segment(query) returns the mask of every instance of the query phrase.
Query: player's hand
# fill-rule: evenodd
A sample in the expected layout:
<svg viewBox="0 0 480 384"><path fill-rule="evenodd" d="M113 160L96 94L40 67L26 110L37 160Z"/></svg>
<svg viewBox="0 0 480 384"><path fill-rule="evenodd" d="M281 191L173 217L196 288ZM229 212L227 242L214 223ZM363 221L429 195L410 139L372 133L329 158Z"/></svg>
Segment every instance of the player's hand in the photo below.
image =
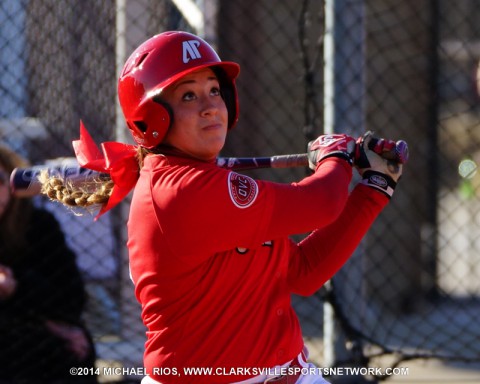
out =
<svg viewBox="0 0 480 384"><path fill-rule="evenodd" d="M307 148L309 164L309 169L315 170L319 163L325 159L331 157L337 157L346 160L349 164L353 164L353 156L355 152L355 139L345 134L328 134L326 135L322 135L313 141L309 142Z"/></svg>
<svg viewBox="0 0 480 384"><path fill-rule="evenodd" d="M403 169L403 165L381 157L378 153L387 152L395 147L395 142L390 140L380 139L377 142L373 150L369 149L369 144L373 137L373 133L369 131L357 140L356 149L354 157L354 164L359 173L362 177L362 184L366 185L379 191L385 194L390 198L393 194L396 185L402 174Z"/></svg>

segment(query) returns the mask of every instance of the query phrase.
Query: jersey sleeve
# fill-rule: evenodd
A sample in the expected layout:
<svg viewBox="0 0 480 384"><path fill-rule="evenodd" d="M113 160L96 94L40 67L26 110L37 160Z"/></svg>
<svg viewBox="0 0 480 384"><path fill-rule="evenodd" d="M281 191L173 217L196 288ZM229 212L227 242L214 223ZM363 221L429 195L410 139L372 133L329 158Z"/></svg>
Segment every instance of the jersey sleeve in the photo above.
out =
<svg viewBox="0 0 480 384"><path fill-rule="evenodd" d="M183 174L178 183L173 180L163 180L156 204L159 208L158 218L163 235L168 240L170 249L174 250L176 254L186 256L203 254L208 255L237 247L250 248L272 239L298 233L303 233L328 224L338 217L344 206L348 195L348 187L352 172L351 168L344 160L331 158L311 176L304 179L298 183L284 184L254 180L247 176L215 167L198 172L190 170L191 174ZM174 189L168 191L168 185L177 185ZM189 241L183 241L187 236Z"/></svg>
<svg viewBox="0 0 480 384"><path fill-rule="evenodd" d="M388 202L388 198L382 194L364 185L357 185L352 192L343 211L337 220L325 227L316 230L296 246L292 247L288 271L288 277L289 285L294 293L307 296L312 294L317 290L341 268L353 253L376 218Z"/></svg>

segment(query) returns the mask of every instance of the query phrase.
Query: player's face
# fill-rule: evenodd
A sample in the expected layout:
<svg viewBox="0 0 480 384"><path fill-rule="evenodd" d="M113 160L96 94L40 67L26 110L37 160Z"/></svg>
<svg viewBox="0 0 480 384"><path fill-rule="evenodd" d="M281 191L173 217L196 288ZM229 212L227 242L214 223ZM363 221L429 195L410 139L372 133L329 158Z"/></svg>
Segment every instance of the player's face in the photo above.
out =
<svg viewBox="0 0 480 384"><path fill-rule="evenodd" d="M9 176L8 174L3 167L0 166L0 217L2 217L7 207L11 197L9 183Z"/></svg>
<svg viewBox="0 0 480 384"><path fill-rule="evenodd" d="M164 143L174 147L195 158L207 161L216 158L224 145L226 137L228 120L228 114L226 106L221 96L219 82L213 71L209 68L205 68L185 76L162 92L162 98L173 110L173 124L165 136Z"/></svg>

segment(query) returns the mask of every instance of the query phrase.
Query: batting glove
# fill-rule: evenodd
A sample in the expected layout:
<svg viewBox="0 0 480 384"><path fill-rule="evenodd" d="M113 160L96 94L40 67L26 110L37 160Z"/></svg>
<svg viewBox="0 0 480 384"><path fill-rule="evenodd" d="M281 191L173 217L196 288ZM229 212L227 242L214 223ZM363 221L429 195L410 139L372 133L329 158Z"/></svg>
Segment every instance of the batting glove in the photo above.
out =
<svg viewBox="0 0 480 384"><path fill-rule="evenodd" d="M330 134L328 135L322 135L313 141L308 143L308 151L309 169L315 170L320 162L329 157L336 157L344 159L351 165L353 164L353 156L355 152L355 139L345 134Z"/></svg>
<svg viewBox="0 0 480 384"><path fill-rule="evenodd" d="M373 137L373 133L369 131L357 140L357 143L354 158L354 164L362 178L361 183L377 190L383 193L390 198L392 196L398 181L402 175L403 165L387 159L383 158L379 154L390 151L395 147L395 142L390 140L380 139L376 140L374 148L370 149L369 144Z"/></svg>

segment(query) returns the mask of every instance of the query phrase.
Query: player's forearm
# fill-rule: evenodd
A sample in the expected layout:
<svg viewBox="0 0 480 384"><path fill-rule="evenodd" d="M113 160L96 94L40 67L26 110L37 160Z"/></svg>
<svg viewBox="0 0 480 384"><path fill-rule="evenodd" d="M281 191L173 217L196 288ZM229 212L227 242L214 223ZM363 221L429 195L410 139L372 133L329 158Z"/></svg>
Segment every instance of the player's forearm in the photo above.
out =
<svg viewBox="0 0 480 384"><path fill-rule="evenodd" d="M324 165L321 165L314 175L304 179L298 183L290 185L280 186L281 191L275 195L276 199L275 208L273 212L268 231L269 238L274 238L296 234L310 232L316 228L325 227L338 218L344 208L348 198L348 189L352 174L352 168L344 160L332 158L326 160Z"/></svg>
<svg viewBox="0 0 480 384"><path fill-rule="evenodd" d="M385 196L365 186L359 185L354 190L350 196L344 210L336 221L327 227L315 231L299 244L298 251L290 261L289 274L289 282L293 292L303 295L310 295L316 291L340 269L353 253L376 218L389 201Z"/></svg>

